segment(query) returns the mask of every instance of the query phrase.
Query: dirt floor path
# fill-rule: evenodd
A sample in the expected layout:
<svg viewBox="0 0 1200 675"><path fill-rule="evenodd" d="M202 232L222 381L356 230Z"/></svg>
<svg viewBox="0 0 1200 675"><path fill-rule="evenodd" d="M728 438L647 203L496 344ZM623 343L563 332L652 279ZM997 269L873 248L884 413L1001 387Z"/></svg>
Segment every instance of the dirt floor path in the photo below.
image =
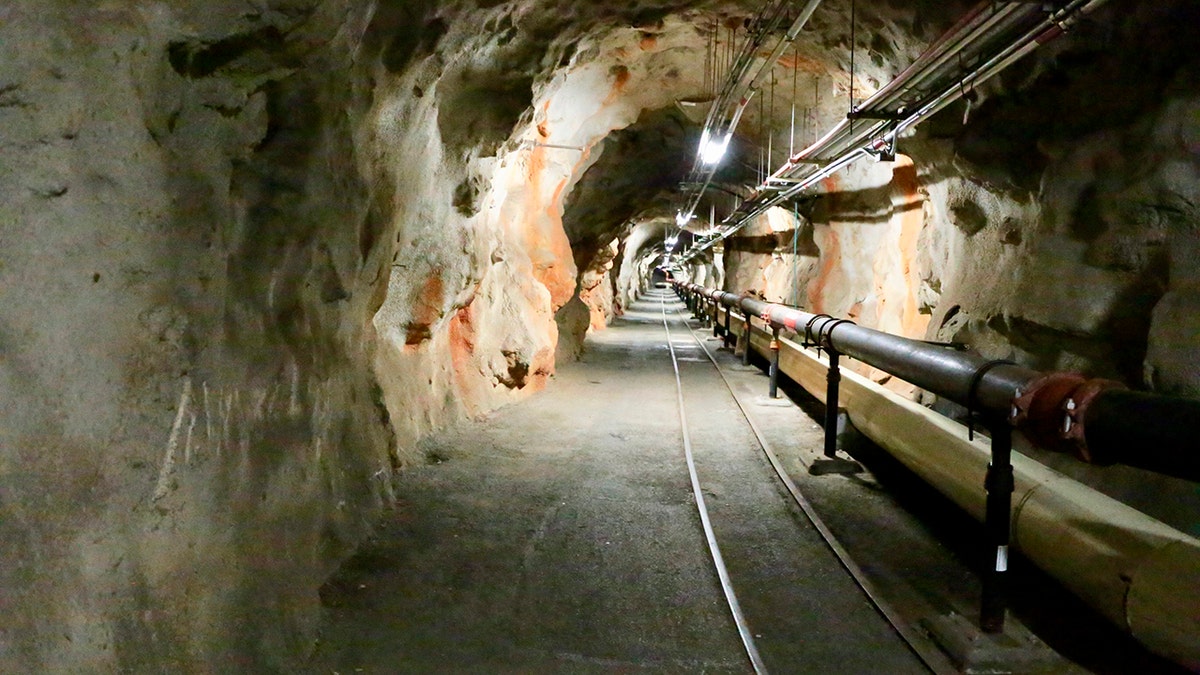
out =
<svg viewBox="0 0 1200 675"><path fill-rule="evenodd" d="M312 670L327 673L749 672L750 668L709 556L683 458L674 378L658 299L650 298L592 339L582 361L562 367L546 393L430 439L425 448L432 464L409 472L399 481L400 506L383 522L379 534L328 584L323 595L329 612ZM919 664L840 570L835 560L771 478L750 432L695 340L679 317L672 317L673 337L679 354L698 470L735 586L772 672L923 672ZM794 422L811 429L810 420L797 413Z"/></svg>

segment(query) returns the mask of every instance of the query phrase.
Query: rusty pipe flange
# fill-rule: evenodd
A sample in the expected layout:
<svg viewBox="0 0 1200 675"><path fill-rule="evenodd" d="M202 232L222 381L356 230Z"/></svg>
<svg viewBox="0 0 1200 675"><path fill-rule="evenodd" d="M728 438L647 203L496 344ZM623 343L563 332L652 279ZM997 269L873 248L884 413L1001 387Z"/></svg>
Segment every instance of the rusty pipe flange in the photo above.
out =
<svg viewBox="0 0 1200 675"><path fill-rule="evenodd" d="M1074 373L1050 373L1033 381L1026 390L1014 399L1010 423L1025 433L1029 440L1041 447L1059 452L1073 452L1072 444L1062 438L1063 416L1066 402L1074 391L1087 380L1082 375Z"/></svg>
<svg viewBox="0 0 1200 675"><path fill-rule="evenodd" d="M1072 445L1071 451L1077 458L1089 463L1106 464L1113 463L1106 458L1093 455L1087 444L1085 422L1090 404L1103 392L1114 389L1128 389L1122 383L1110 380L1092 379L1081 384L1062 402L1062 415L1061 438Z"/></svg>

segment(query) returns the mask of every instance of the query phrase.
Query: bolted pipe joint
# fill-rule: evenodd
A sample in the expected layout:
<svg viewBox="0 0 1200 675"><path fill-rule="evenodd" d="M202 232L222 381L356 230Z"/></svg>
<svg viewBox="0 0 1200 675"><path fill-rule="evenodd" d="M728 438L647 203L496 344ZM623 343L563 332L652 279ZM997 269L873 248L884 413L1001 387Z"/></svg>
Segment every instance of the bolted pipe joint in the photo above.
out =
<svg viewBox="0 0 1200 675"><path fill-rule="evenodd" d="M1086 428L1087 413L1095 399L1106 391L1114 389L1127 389L1122 383L1099 379L1087 379L1079 373L1049 373L1033 381L1024 392L1014 398L1010 423L1023 431L1032 442L1046 449L1072 454L1082 461L1094 463L1097 459L1088 446Z"/></svg>

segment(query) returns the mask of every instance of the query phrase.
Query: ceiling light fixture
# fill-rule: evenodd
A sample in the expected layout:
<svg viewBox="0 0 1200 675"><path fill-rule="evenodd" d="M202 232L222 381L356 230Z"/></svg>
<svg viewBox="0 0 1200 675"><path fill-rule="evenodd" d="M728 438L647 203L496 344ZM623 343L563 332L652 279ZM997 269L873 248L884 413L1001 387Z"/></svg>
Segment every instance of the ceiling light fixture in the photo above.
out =
<svg viewBox="0 0 1200 675"><path fill-rule="evenodd" d="M722 140L718 141L711 138L704 138L700 148L700 157L702 162L707 165L716 165L722 160L727 150L731 138L731 134L726 134Z"/></svg>

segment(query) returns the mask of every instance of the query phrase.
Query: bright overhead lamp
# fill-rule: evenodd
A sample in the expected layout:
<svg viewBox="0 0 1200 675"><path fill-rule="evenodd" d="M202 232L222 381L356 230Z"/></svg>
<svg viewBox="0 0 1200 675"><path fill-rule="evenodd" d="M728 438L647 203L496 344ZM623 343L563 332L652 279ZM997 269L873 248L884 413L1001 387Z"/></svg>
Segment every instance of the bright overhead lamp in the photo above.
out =
<svg viewBox="0 0 1200 675"><path fill-rule="evenodd" d="M723 139L719 140L713 139L706 136L703 138L700 148L700 157L703 163L709 165L714 165L719 163L723 158L727 150L731 138L731 134L726 134Z"/></svg>

